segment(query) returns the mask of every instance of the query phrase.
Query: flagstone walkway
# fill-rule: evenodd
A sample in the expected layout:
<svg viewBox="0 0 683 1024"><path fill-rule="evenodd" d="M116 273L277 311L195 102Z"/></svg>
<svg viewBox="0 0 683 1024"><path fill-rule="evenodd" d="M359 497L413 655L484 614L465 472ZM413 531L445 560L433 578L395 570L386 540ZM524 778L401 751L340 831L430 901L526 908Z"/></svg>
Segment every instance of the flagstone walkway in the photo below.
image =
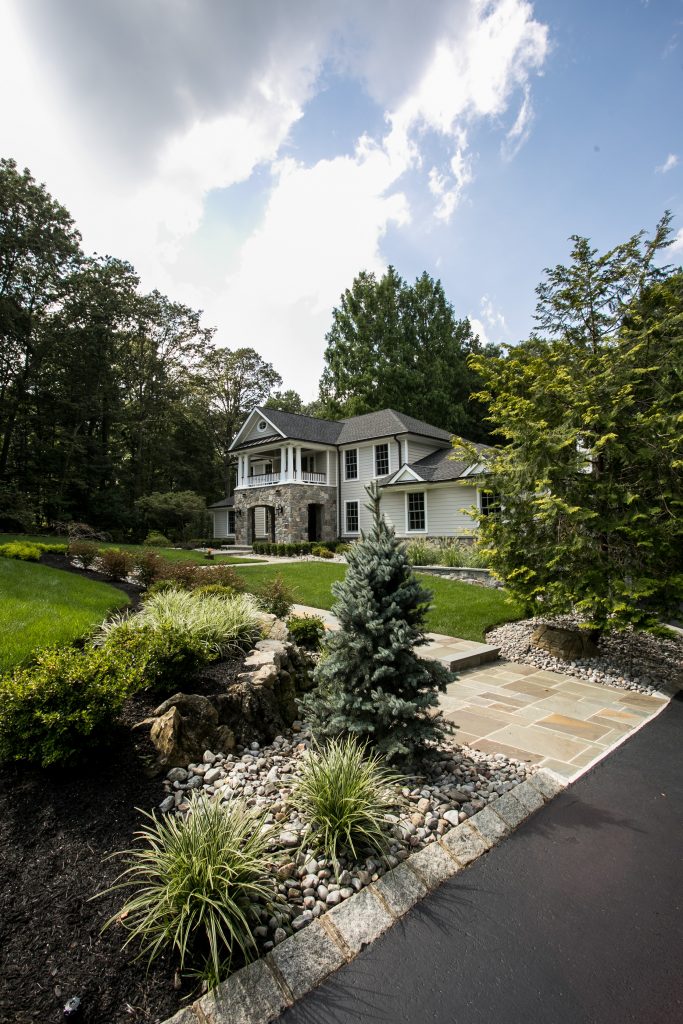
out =
<svg viewBox="0 0 683 1024"><path fill-rule="evenodd" d="M569 675L538 669L532 666L497 660L499 650L488 645L437 634L427 634L428 644L418 650L422 657L435 658L459 671L458 678L439 699L445 717L459 727L455 737L459 742L488 753L499 753L551 769L567 780L575 779L637 729L662 711L670 699L663 694L649 695L588 682ZM295 613L320 616L331 631L340 627L332 612L295 604Z"/></svg>

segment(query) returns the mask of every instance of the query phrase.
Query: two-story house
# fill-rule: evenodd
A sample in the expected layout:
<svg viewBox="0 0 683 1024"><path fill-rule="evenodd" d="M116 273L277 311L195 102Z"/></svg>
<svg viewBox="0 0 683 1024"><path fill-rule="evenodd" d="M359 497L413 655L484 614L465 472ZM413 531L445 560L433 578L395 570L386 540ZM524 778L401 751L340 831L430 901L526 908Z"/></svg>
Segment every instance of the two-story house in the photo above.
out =
<svg viewBox="0 0 683 1024"><path fill-rule="evenodd" d="M321 419L257 407L252 412L230 446L238 465L234 496L210 505L216 538L234 538L237 544L250 544L259 539L279 542L354 539L371 526L365 487L374 479L381 485L381 511L400 537L450 537L473 533L477 524L465 510L475 505L486 508L487 496L476 484L485 468L481 465L472 467L454 459L450 433L390 409L335 421Z"/></svg>

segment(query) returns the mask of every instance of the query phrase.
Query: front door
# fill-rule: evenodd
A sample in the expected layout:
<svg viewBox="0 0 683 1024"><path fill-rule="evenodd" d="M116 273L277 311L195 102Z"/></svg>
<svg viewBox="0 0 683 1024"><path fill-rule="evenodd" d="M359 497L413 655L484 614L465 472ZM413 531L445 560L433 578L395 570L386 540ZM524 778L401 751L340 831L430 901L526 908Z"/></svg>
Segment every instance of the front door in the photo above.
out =
<svg viewBox="0 0 683 1024"><path fill-rule="evenodd" d="M308 541L316 541L320 540L320 506L316 504L308 504Z"/></svg>

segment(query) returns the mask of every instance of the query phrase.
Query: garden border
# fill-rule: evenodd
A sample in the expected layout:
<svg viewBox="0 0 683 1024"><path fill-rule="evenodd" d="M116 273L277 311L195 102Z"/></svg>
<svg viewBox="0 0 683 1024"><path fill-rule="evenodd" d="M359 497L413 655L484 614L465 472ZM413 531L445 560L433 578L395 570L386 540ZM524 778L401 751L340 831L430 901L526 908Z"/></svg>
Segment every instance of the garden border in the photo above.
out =
<svg viewBox="0 0 683 1024"><path fill-rule="evenodd" d="M279 944L265 956L234 973L209 993L166 1020L163 1024L268 1024L337 969L355 958L360 951L398 921L415 903L491 849L529 817L566 788L567 783L549 770L541 769L447 833L443 838L419 850L380 878Z"/></svg>

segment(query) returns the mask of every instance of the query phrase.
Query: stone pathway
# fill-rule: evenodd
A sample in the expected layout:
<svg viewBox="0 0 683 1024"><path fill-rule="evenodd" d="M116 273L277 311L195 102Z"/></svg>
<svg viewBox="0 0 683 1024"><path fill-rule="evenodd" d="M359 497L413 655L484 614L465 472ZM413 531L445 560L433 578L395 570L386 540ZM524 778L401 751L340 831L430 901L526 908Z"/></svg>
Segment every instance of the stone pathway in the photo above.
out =
<svg viewBox="0 0 683 1024"><path fill-rule="evenodd" d="M422 656L436 658L459 672L459 677L440 699L445 717L458 726L456 741L487 753L496 753L549 768L567 780L575 779L633 732L661 712L670 698L661 694L643 694L579 680L575 677L498 659L498 648L439 634L427 634L430 643L419 650ZM340 628L332 612L295 604L295 613L321 616L331 631Z"/></svg>
<svg viewBox="0 0 683 1024"><path fill-rule="evenodd" d="M574 779L621 742L625 737L658 714L669 702L664 695L646 695L578 680L574 677L515 663L499 662L462 673L441 698L446 718L458 725L457 740L485 752L497 752L551 769L567 780Z"/></svg>

